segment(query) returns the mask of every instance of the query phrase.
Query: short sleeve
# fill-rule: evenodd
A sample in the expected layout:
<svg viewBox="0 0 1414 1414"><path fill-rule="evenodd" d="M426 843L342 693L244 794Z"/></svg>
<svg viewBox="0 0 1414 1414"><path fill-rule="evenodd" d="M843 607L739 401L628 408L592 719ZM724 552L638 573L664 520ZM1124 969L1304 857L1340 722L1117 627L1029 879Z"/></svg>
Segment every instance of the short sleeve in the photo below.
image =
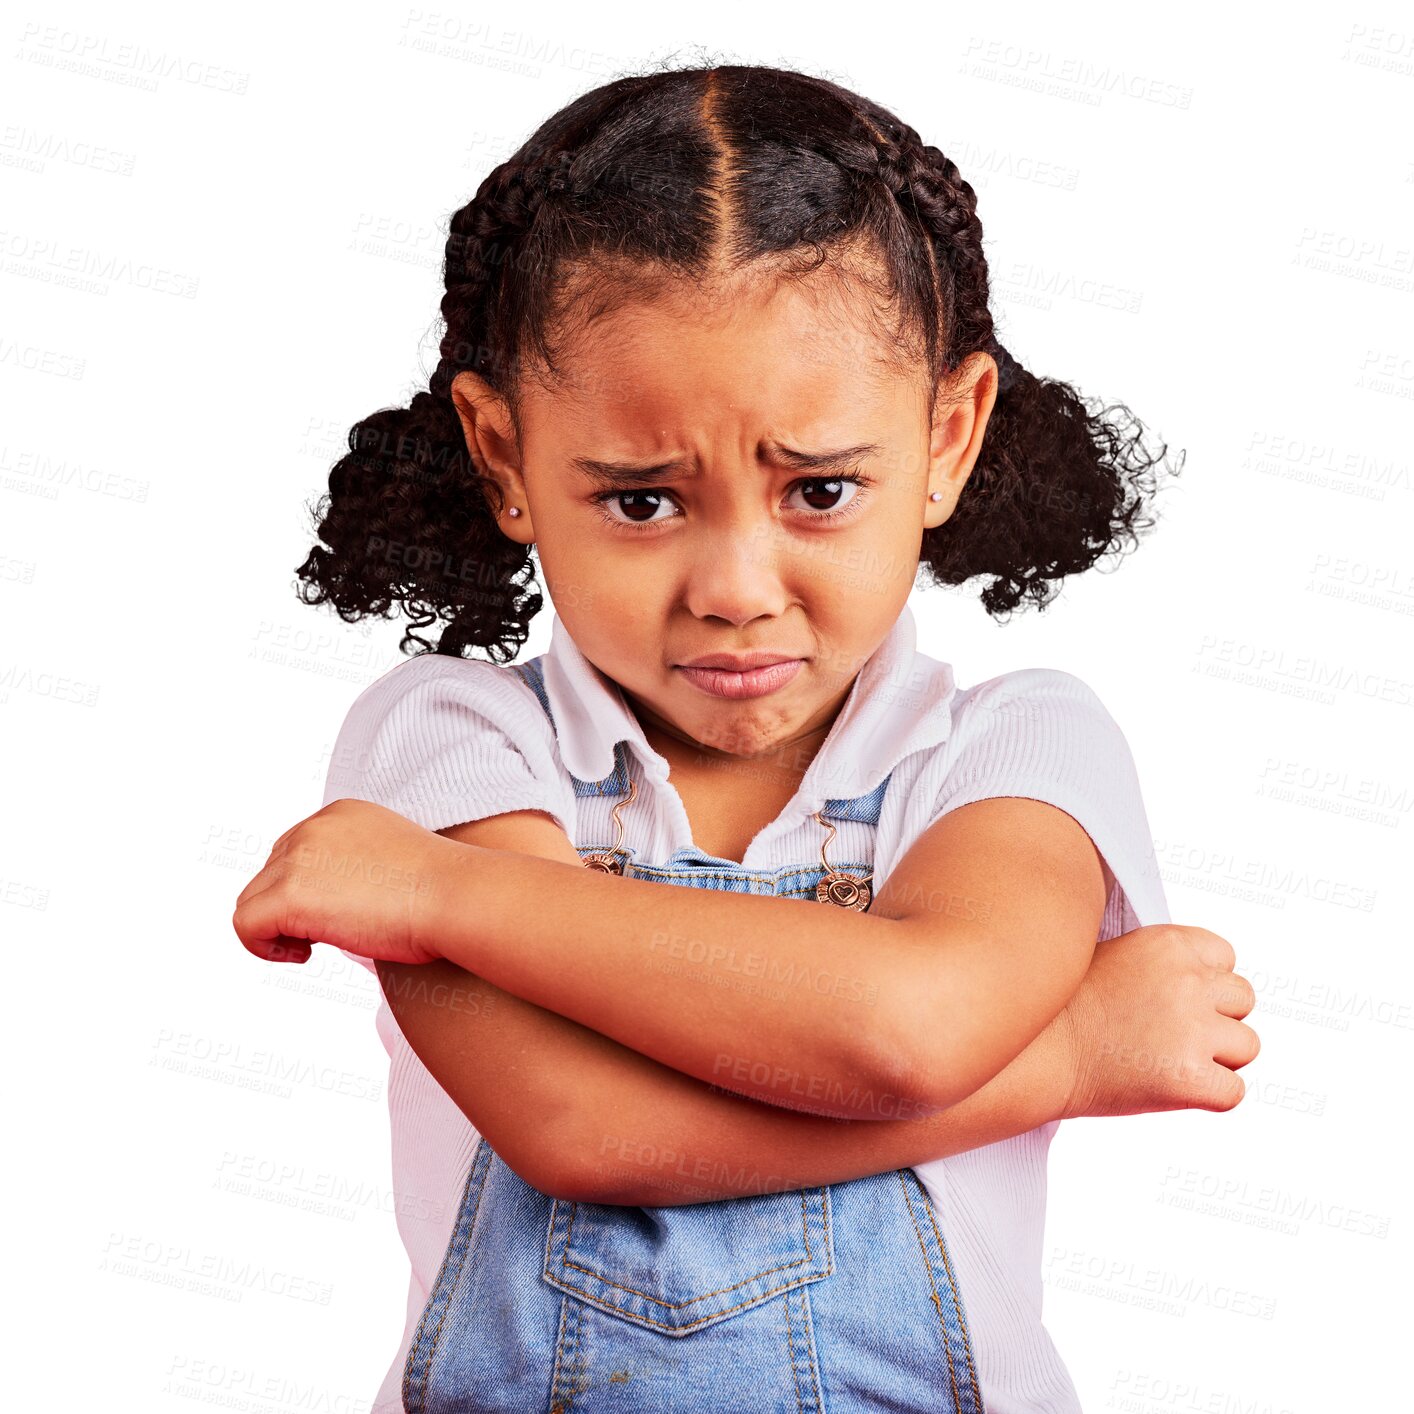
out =
<svg viewBox="0 0 1414 1414"><path fill-rule="evenodd" d="M372 684L354 701L337 735L326 777L322 805L346 797L382 804L432 831L512 811L530 809L548 812L573 837L574 804L572 788L559 767L552 728L529 687L510 670L486 662L426 653L400 663ZM373 960L348 953L372 972Z"/></svg>
<svg viewBox="0 0 1414 1414"><path fill-rule="evenodd" d="M988 798L1014 796L1041 800L1065 811L1083 827L1115 876L1116 885L1106 908L1100 937L1114 936L1140 926L1171 921L1133 756L1121 729L1094 691L1076 676L1054 669L1024 669L991 679L964 693L956 710L952 734L942 754L944 764L927 824L968 803Z"/></svg>

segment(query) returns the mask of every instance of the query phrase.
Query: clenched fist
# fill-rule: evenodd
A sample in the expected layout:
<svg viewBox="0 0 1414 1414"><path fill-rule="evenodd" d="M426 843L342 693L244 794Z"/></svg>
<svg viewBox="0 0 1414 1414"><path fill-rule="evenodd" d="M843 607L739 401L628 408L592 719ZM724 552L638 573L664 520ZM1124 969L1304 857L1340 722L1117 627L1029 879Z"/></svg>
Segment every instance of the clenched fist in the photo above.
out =
<svg viewBox="0 0 1414 1414"><path fill-rule="evenodd" d="M1072 1097L1063 1117L1112 1116L1187 1108L1228 1111L1241 1102L1247 1087L1237 1072L1257 1057L1261 1044L1256 1031L1242 1020L1252 1012L1257 997L1250 981L1235 969L1236 953L1230 941L1202 927L1167 923L1145 926L1097 944L1089 970L1066 1010L1073 1022L1076 1056Z"/></svg>
<svg viewBox="0 0 1414 1414"><path fill-rule="evenodd" d="M239 895L231 923L245 948L263 960L305 962L316 940L376 960L421 964L438 958L436 919L445 908L453 871L468 869L470 847L451 841L380 805L350 798L334 800L278 837L264 866Z"/></svg>

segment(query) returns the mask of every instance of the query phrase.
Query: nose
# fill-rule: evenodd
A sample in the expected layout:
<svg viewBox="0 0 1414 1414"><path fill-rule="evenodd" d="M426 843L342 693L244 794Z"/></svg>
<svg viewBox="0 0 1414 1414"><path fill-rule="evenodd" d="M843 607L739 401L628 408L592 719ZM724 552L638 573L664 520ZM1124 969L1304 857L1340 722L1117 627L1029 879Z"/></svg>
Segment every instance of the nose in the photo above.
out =
<svg viewBox="0 0 1414 1414"><path fill-rule="evenodd" d="M783 613L791 601L782 571L779 530L765 517L754 519L732 518L730 522L701 532L688 569L684 599L689 610L697 618L720 618L738 627L760 616L773 617Z"/></svg>

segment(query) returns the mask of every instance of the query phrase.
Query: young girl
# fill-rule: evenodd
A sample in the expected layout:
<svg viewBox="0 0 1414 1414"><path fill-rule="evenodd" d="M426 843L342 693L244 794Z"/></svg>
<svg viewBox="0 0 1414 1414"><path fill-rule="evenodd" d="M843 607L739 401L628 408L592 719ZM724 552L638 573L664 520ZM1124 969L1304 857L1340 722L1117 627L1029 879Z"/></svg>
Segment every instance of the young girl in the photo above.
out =
<svg viewBox="0 0 1414 1414"><path fill-rule="evenodd" d="M1033 377L995 340L975 194L949 160L886 110L832 83L777 68L713 67L622 78L584 95L546 122L451 221L440 362L427 391L354 427L301 579L348 620L403 604L418 628L444 623L434 650L397 665L358 696L338 737L321 810L282 835L235 909L236 933L261 958L302 961L324 940L378 972L399 1224L413 1267L405 1332L377 1410L990 1411L1078 1410L1075 1390L1040 1320L1046 1149L1063 1117L1233 1106L1256 1048L1251 991L1223 938L1169 924L1134 767L1122 734L1093 692L1068 673L1031 668L958 690L949 666L917 650L909 596L921 567L939 585L981 578L989 612L1048 602L1057 581L1132 541L1154 481L1152 460L1064 384ZM532 544L556 607L546 654L508 667L543 599L529 585Z"/></svg>

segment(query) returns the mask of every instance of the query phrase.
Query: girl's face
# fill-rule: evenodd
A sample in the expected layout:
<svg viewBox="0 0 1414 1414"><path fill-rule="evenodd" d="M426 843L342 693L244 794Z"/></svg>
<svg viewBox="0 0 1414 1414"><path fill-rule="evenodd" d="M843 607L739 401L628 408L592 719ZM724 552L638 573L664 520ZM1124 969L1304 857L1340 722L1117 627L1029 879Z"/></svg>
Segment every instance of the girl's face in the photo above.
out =
<svg viewBox="0 0 1414 1414"><path fill-rule="evenodd" d="M474 373L460 374L452 389L476 463L499 481L506 497L499 528L516 541L537 544L541 570L557 614L586 658L620 686L643 724L690 744L705 757L751 758L822 740L859 671L894 625L916 579L923 531L948 519L977 456L996 393L996 365L986 354L975 354L958 369L929 427L922 377L890 367L887 348L845 295L810 278L708 299L679 293L605 314L582 334L563 364L564 380L553 393L532 380L525 387L519 449L502 400ZM763 676L687 670L693 660L712 654L765 656L796 665Z"/></svg>

